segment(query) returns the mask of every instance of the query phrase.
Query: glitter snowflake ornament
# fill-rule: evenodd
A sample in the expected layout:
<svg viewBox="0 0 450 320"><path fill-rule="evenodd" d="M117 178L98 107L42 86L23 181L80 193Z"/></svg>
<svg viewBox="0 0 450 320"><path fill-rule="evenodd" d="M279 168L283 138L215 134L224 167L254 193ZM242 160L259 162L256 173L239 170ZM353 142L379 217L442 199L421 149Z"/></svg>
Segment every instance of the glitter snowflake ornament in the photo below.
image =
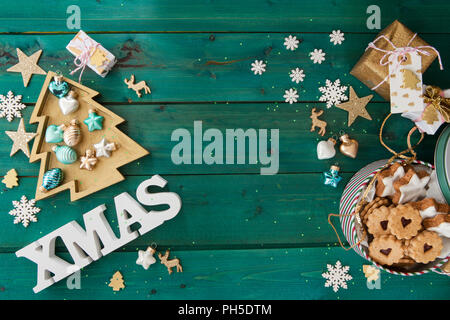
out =
<svg viewBox="0 0 450 320"><path fill-rule="evenodd" d="M331 42L335 45L339 44L340 45L345 40L344 35L340 30L333 30L331 34L329 35L330 39L330 43Z"/></svg>
<svg viewBox="0 0 450 320"><path fill-rule="evenodd" d="M258 75L262 75L262 73L266 71L265 66L266 68L266 64L264 64L262 60L256 60L250 65L252 66L251 71L253 71L255 75L260 74Z"/></svg>
<svg viewBox="0 0 450 320"><path fill-rule="evenodd" d="M310 57L310 58L313 62L315 65L316 63L321 64L324 60L325 62L325 52L322 51L322 49L313 49L315 50L309 53Z"/></svg>
<svg viewBox="0 0 450 320"><path fill-rule="evenodd" d="M298 93L297 95L297 90L296 90L292 88L288 90L285 90L285 95L282 96L285 98L285 102L289 103L290 104L294 104L292 103L297 102L297 100L299 97Z"/></svg>
<svg viewBox="0 0 450 320"><path fill-rule="evenodd" d="M327 103L327 108L331 108L334 105L336 105L343 101L349 100L348 99L348 98L345 94L346 89L347 91L347 86L341 86L340 83L340 79L335 80L334 83L327 79L326 82L326 86L323 87L319 87L319 91L323 94L322 95L319 99L319 101L326 101Z"/></svg>
<svg viewBox="0 0 450 320"><path fill-rule="evenodd" d="M284 45L288 51L289 50L293 51L296 50L298 48L299 40L297 40L296 36L289 35L289 37L287 37L283 40L285 40Z"/></svg>
<svg viewBox="0 0 450 320"><path fill-rule="evenodd" d="M327 264L327 268L328 272L322 274L323 278L327 279L324 286L327 287L333 287L333 291L336 292L341 288L346 289L348 288L346 282L352 280L352 276L348 274L349 266L342 266L341 262L337 261L334 267L333 265Z"/></svg>
<svg viewBox="0 0 450 320"><path fill-rule="evenodd" d="M6 116L7 121L10 122L15 118L21 118L22 116L20 110L22 110L26 107L22 102L21 104L22 95L20 95L14 96L13 92L9 91L6 96L2 95L0 95L0 118L5 118Z"/></svg>
<svg viewBox="0 0 450 320"><path fill-rule="evenodd" d="M16 208L10 211L9 210L9 214L15 217L14 220L14 224L22 223L24 227L28 226L30 222L37 222L37 219L35 215L42 209L35 207L35 199L29 200L24 194L19 201L12 201L13 205Z"/></svg>
<svg viewBox="0 0 450 320"><path fill-rule="evenodd" d="M290 74L289 74L291 78L292 82L296 82L298 84L299 82L303 82L303 81L305 77L304 71L301 69L298 68L291 70Z"/></svg>

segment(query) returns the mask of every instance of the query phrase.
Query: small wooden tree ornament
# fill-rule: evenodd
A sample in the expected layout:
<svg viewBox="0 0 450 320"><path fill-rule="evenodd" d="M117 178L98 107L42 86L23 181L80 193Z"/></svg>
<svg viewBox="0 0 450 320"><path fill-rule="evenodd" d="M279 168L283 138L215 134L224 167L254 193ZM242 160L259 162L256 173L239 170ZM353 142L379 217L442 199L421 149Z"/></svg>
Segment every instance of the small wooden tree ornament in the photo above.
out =
<svg viewBox="0 0 450 320"><path fill-rule="evenodd" d="M158 253L158 256L161 261L161 264L164 264L167 268L170 276L171 273L172 275L172 268L175 267L177 272L183 272L182 266L181 265L179 259L176 259L168 260L169 254L169 250L167 250L163 256L161 253Z"/></svg>
<svg viewBox="0 0 450 320"><path fill-rule="evenodd" d="M326 130L327 122L326 122L317 118L323 114L323 110L321 110L318 112L316 112L316 108L313 108L311 111L311 115L310 117L312 120L311 130L309 131L313 132L317 126L319 129L318 135L324 136L326 132Z"/></svg>
<svg viewBox="0 0 450 320"><path fill-rule="evenodd" d="M122 274L118 271L116 271L110 280L110 282L108 286L113 288L113 291L118 291L125 288L125 286Z"/></svg>
<svg viewBox="0 0 450 320"><path fill-rule="evenodd" d="M12 170L9 170L2 181L6 186L6 187L11 189L12 188L18 186L18 180L17 173L15 169L10 169Z"/></svg>

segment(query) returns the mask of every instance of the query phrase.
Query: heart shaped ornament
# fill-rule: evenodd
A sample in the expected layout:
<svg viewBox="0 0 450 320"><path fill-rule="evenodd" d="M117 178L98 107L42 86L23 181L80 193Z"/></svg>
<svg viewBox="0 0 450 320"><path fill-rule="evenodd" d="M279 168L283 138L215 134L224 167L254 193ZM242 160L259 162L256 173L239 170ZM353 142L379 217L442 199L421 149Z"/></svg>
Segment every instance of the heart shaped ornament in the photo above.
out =
<svg viewBox="0 0 450 320"><path fill-rule="evenodd" d="M46 130L45 137L45 141L48 143L58 143L63 141L64 135L63 126L49 125Z"/></svg>
<svg viewBox="0 0 450 320"><path fill-rule="evenodd" d="M76 98L77 96L76 91L75 93L73 90L69 91L67 95L59 99L59 106L61 110L61 112L65 115L67 115L77 110L79 106L79 103Z"/></svg>
<svg viewBox="0 0 450 320"><path fill-rule="evenodd" d="M334 157L336 153L336 151L334 147L337 141L332 138L328 138L330 139L321 141L317 144L317 156L319 160L329 159Z"/></svg>
<svg viewBox="0 0 450 320"><path fill-rule="evenodd" d="M50 82L49 87L50 92L54 95L59 98L66 96L70 89L68 83L62 80L64 78L61 76L55 76L53 81Z"/></svg>
<svg viewBox="0 0 450 320"><path fill-rule="evenodd" d="M342 144L340 145L340 149L341 153L348 157L355 158L356 158L358 151L358 142L355 140L350 138L347 134L343 134L340 138Z"/></svg>

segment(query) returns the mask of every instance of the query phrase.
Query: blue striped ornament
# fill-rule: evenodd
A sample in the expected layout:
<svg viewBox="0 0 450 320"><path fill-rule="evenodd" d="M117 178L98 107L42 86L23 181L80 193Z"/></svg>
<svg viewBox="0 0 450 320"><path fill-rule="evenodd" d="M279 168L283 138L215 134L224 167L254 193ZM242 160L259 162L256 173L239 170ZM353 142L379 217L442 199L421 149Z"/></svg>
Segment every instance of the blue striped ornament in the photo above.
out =
<svg viewBox="0 0 450 320"><path fill-rule="evenodd" d="M43 180L40 189L41 192L47 192L47 191L55 188L60 185L63 180L64 177L63 172L60 168L54 168L45 172L43 176Z"/></svg>
<svg viewBox="0 0 450 320"><path fill-rule="evenodd" d="M59 146L57 145L52 148L56 155L57 160L62 163L65 164L70 164L74 163L77 159L77 154L75 150L68 146Z"/></svg>

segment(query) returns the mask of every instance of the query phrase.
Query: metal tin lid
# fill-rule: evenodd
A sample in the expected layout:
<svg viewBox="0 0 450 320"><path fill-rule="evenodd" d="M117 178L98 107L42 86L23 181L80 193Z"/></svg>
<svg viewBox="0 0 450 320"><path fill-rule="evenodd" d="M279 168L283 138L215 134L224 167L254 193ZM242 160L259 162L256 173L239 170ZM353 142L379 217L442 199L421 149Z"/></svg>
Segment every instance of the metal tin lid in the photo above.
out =
<svg viewBox="0 0 450 320"><path fill-rule="evenodd" d="M439 137L436 145L435 156L435 165L437 177L441 191L448 203L450 203L450 125L447 125Z"/></svg>

